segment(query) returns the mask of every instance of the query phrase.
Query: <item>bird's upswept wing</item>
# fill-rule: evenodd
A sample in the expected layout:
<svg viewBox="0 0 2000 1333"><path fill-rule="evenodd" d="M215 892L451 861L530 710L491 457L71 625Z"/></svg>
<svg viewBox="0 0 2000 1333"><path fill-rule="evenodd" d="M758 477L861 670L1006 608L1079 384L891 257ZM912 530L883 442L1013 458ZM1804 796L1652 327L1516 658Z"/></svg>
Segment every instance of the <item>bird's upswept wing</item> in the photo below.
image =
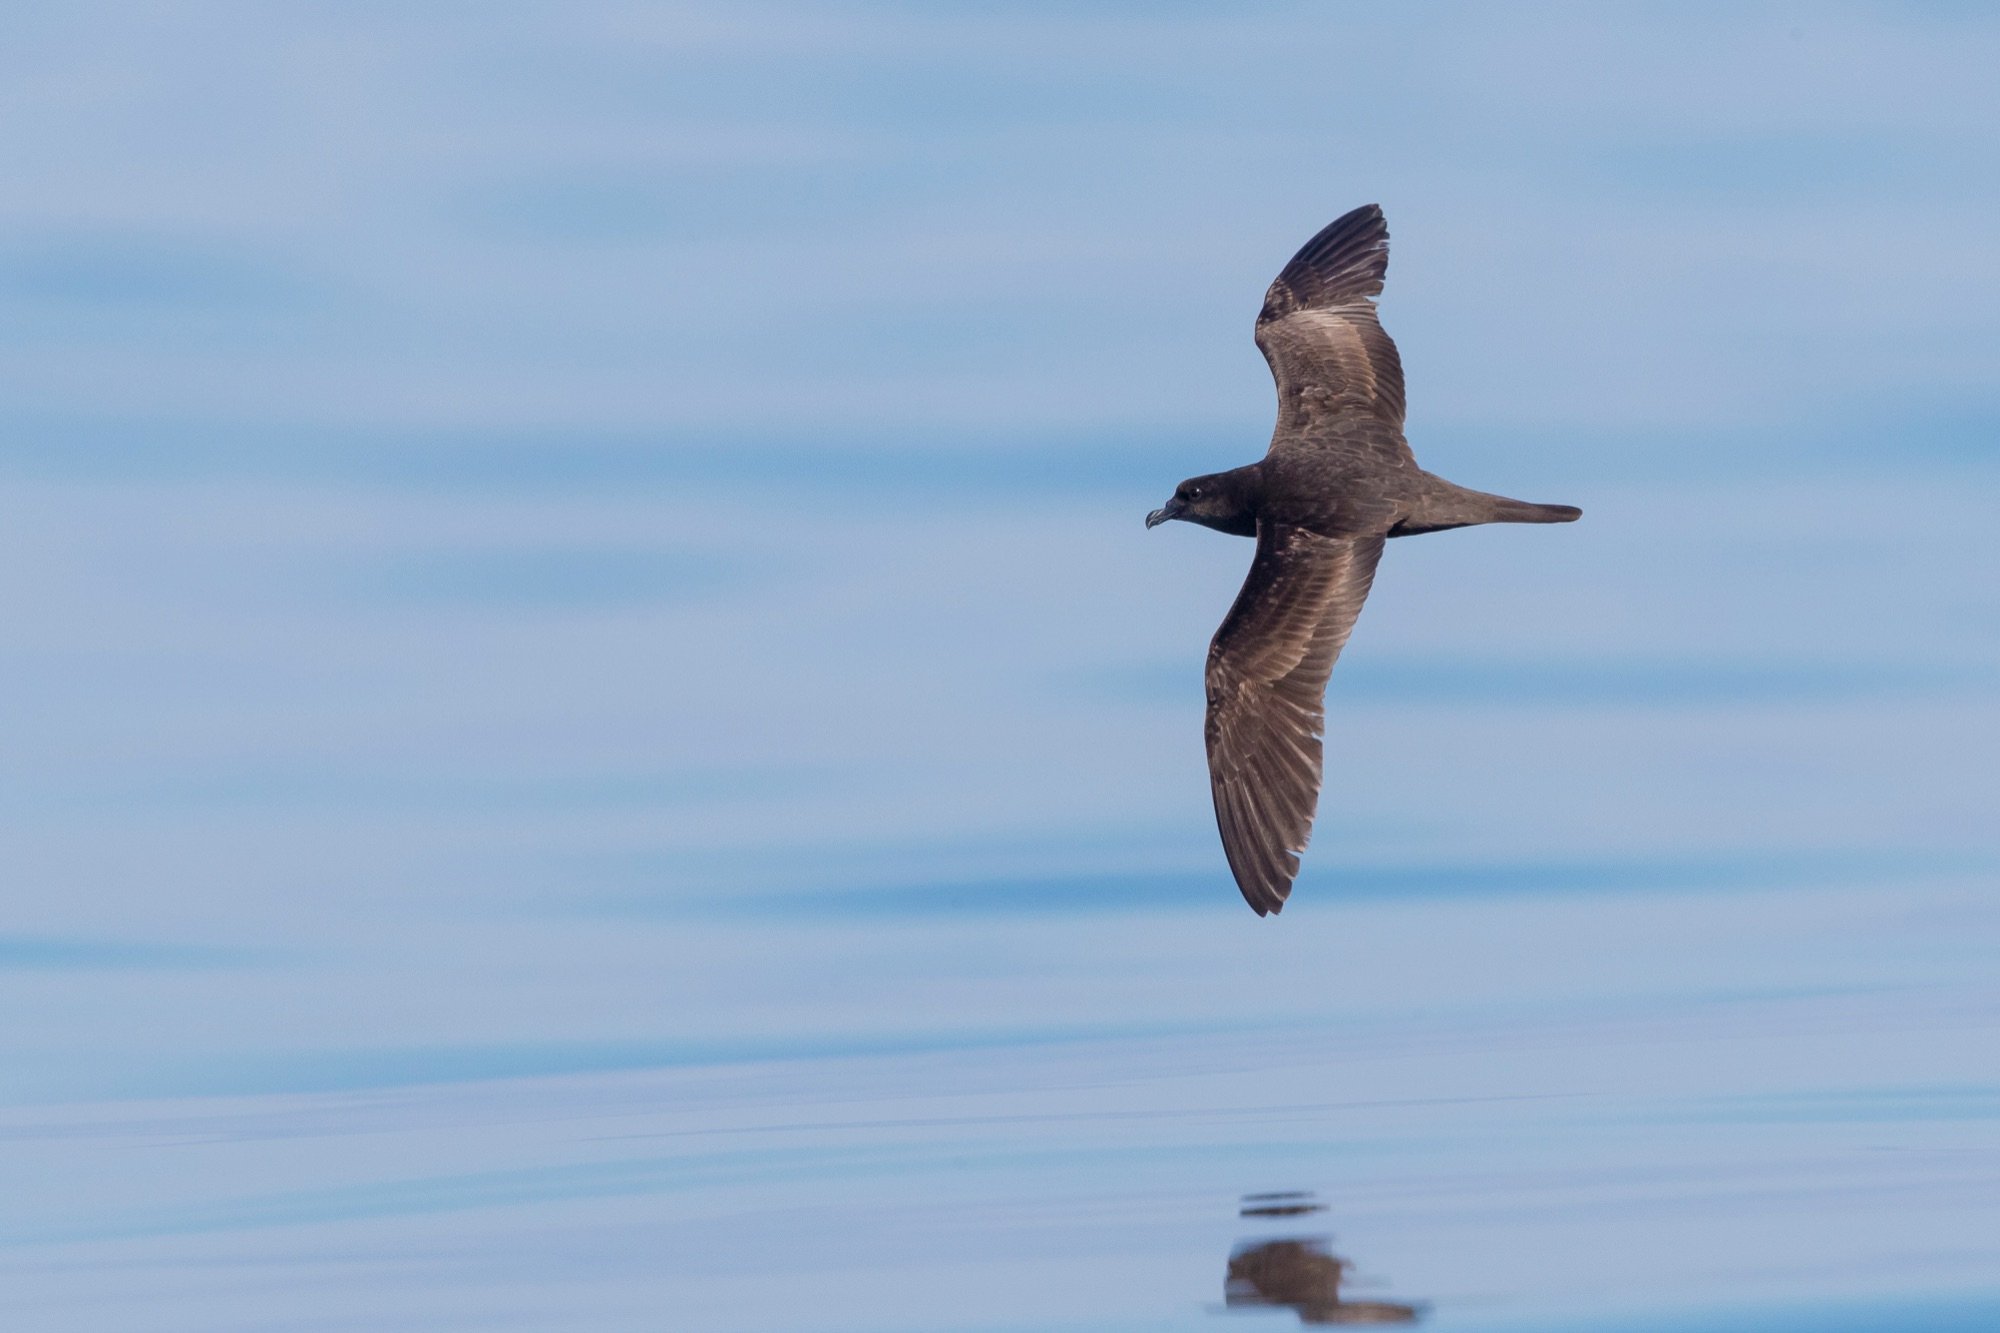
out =
<svg viewBox="0 0 2000 1333"><path fill-rule="evenodd" d="M1279 416L1273 444L1311 433L1322 424L1350 412L1371 417L1393 428L1379 437L1400 447L1399 433L1405 414L1405 389L1396 345L1380 325L1373 299L1383 290L1388 254L1388 230L1380 207L1372 204L1351 211L1328 225L1301 248L1270 286L1256 324L1255 337L1271 368L1279 397Z"/></svg>
<svg viewBox="0 0 2000 1333"><path fill-rule="evenodd" d="M1260 524L1256 554L1245 584L1211 644L1206 669L1207 704L1206 739L1215 809L1227 860L1247 902L1261 915L1279 910L1287 898L1310 834L1321 780L1324 691L1331 671L1367 596L1386 539L1380 535L1330 539L1297 527Z"/></svg>

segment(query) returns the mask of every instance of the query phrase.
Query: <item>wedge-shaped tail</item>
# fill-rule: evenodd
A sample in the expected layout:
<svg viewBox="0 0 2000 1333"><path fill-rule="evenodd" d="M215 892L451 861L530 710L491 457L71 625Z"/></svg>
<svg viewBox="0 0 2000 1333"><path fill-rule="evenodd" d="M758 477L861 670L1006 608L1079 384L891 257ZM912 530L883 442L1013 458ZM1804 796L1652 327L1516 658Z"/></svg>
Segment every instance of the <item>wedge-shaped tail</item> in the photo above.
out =
<svg viewBox="0 0 2000 1333"><path fill-rule="evenodd" d="M1397 537L1491 523L1558 523L1574 521L1581 516L1581 510L1573 506L1530 502L1464 488L1434 476L1427 476L1427 488L1408 516L1391 529L1388 536Z"/></svg>

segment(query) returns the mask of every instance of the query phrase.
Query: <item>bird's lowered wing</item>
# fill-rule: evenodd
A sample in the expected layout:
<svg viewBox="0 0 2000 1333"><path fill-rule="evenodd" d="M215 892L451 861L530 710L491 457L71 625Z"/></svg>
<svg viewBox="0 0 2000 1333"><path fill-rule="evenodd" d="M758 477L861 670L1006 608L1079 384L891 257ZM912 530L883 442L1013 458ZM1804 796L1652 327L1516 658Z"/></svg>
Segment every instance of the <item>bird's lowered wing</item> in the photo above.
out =
<svg viewBox="0 0 2000 1333"><path fill-rule="evenodd" d="M1373 298L1383 290L1388 254L1388 230L1380 207L1370 204L1342 215L1307 242L1270 284L1254 335L1272 370L1280 403L1275 440L1313 433L1316 427L1346 413L1366 414L1400 431L1405 413L1405 391L1398 350L1379 322Z"/></svg>
<svg viewBox="0 0 2000 1333"><path fill-rule="evenodd" d="M1206 669L1206 739L1215 809L1226 857L1246 901L1261 915L1280 910L1289 893L1312 827L1321 779L1324 690L1331 671L1367 596L1385 540L1380 534L1335 540L1296 527L1260 525L1256 554L1245 584L1211 644Z"/></svg>

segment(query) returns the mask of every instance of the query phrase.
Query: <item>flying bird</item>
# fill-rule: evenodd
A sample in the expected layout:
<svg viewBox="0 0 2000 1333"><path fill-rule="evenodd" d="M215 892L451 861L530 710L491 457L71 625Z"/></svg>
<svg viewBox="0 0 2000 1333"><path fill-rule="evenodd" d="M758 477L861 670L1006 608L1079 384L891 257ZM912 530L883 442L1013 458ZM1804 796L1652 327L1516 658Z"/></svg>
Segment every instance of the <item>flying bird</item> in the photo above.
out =
<svg viewBox="0 0 2000 1333"><path fill-rule="evenodd" d="M1146 516L1148 529L1176 518L1257 541L1248 577L1211 643L1206 663L1206 743L1215 810L1226 858L1244 898L1260 916L1280 911L1288 896L1314 821L1321 782L1325 687L1369 591L1386 539L1488 523L1558 523L1581 517L1576 507L1525 502L1461 487L1420 469L1404 437L1405 390L1398 350L1379 322L1374 299L1383 289L1390 240L1382 210L1371 203L1339 217L1306 243L1270 284L1254 332L1276 382L1279 413L1269 450L1260 462L1182 481L1167 504Z"/></svg>

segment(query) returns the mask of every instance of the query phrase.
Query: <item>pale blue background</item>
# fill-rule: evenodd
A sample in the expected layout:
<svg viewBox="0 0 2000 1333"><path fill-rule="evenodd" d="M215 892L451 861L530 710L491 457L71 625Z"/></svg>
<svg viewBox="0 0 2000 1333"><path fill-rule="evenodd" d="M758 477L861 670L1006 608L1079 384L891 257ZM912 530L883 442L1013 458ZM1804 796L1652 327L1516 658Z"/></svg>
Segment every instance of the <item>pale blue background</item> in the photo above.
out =
<svg viewBox="0 0 2000 1333"><path fill-rule="evenodd" d="M2000 15L1972 4L444 4L6 6L0 52L0 1119L0 1271L18 1328L1162 1328L1207 1321L1245 1189L1317 1188L1342 1249L1450 1327L1737 1308L1769 1327L1987 1327L2000 1283L2000 818L2000 454ZM1248 558L1243 542L1139 521L1179 480L1259 453L1273 406L1249 325L1269 276L1326 219L1376 199L1396 238L1383 318L1404 352L1419 457L1462 483L1585 508L1577 527L1471 531L1395 544L1331 694L1325 816L1291 909L1261 923L1239 904L1214 841L1201 758L1199 659Z"/></svg>

